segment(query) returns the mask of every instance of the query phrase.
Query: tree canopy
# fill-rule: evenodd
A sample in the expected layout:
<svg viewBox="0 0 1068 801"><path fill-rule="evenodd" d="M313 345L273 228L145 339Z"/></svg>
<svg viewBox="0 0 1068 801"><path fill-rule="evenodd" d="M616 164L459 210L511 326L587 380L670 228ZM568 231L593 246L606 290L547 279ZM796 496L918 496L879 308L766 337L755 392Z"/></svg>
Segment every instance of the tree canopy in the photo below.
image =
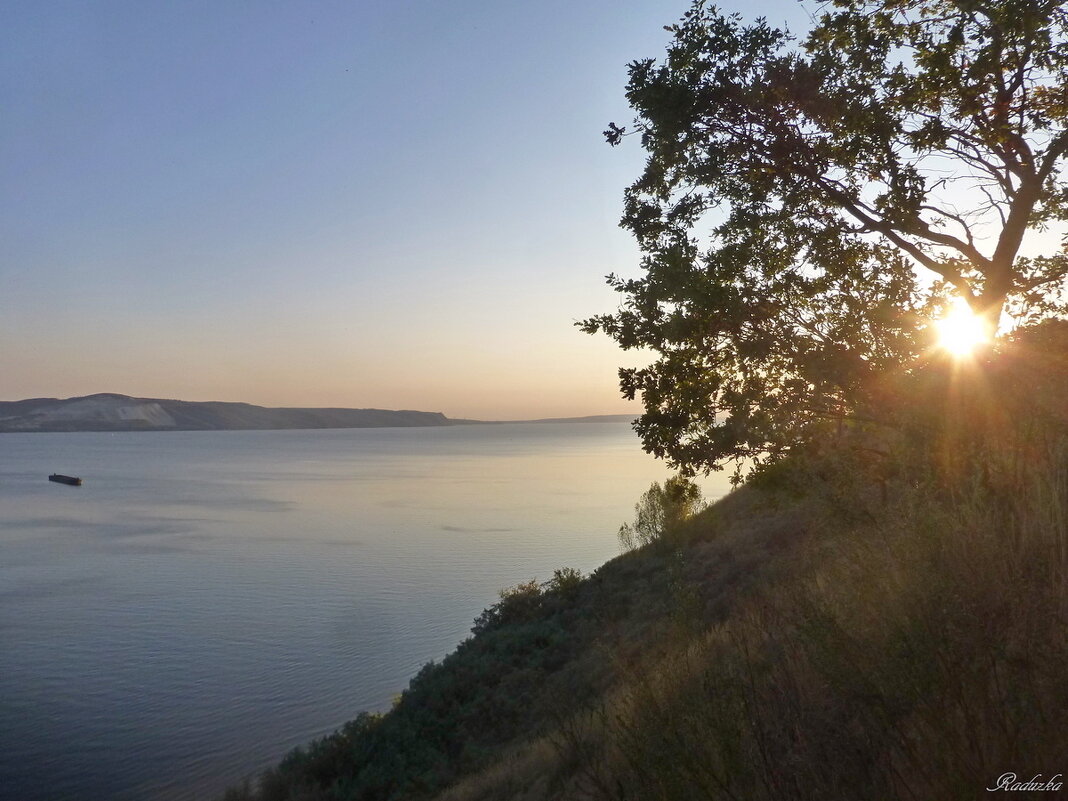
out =
<svg viewBox="0 0 1068 801"><path fill-rule="evenodd" d="M626 190L623 223L640 245L642 274L637 278L607 277L623 298L619 310L580 322L584 331L609 333L624 348L649 348L659 355L649 367L620 370L623 395L642 398L646 409L636 426L648 450L689 472L716 469L729 458L775 457L803 440L815 421L863 412L864 399L877 377L914 361L926 346L923 323L949 294L963 298L994 330L1006 311L1021 320L1062 313L1068 258L1063 248L1035 257L1020 256L1025 233L1068 220L1068 187L1062 170L1068 147L1068 13L1060 0L834 0L801 39L760 19L749 23L698 0L677 25L665 60L644 59L630 63L627 97L636 114L633 131L612 122L605 136L614 146L634 132L649 155L643 174Z"/></svg>

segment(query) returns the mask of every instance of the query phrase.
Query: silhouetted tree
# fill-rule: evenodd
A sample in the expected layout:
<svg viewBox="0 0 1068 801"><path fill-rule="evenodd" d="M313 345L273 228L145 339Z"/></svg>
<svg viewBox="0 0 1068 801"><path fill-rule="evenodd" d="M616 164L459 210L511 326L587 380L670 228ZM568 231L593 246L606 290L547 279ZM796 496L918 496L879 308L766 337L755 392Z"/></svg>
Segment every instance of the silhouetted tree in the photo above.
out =
<svg viewBox="0 0 1068 801"><path fill-rule="evenodd" d="M613 145L636 133L649 154L644 172L626 192L622 225L634 234L643 252L640 279L608 278L623 298L620 310L579 323L586 332L605 331L626 348L650 348L659 358L647 368L621 370L621 390L629 399L641 394L646 410L636 425L647 450L688 471L714 469L736 457L775 458L803 440L816 421L858 412L874 378L915 358L924 345L917 330L939 295L959 294L994 327L1006 308L1034 319L1061 311L1068 259L1064 252L1029 259L1018 255L1026 231L1068 219L1068 188L1061 170L1068 143L1068 14L1061 0L835 0L801 41L761 19L749 25L699 0L675 27L666 60L632 62L627 96L637 115L632 132L612 123L604 135Z"/></svg>
<svg viewBox="0 0 1068 801"><path fill-rule="evenodd" d="M624 523L617 534L624 549L631 550L670 538L677 533L680 527L704 507L701 490L696 484L682 476L672 476L662 484L654 481L635 506L635 518L633 524Z"/></svg>

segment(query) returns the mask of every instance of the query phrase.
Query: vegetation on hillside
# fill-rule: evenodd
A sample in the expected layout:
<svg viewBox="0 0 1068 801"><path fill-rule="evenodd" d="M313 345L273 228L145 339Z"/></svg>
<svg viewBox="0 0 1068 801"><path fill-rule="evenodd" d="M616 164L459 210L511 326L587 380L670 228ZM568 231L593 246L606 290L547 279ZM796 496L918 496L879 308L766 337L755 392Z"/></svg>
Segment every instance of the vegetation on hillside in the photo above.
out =
<svg viewBox="0 0 1068 801"><path fill-rule="evenodd" d="M252 786L230 790L226 801L575 801L975 799L1010 775L1053 778L1068 750L1068 335L1065 251L1021 258L1025 233L1068 219L1068 187L1061 172L1068 148L1068 14L1060 0L832 0L801 44L762 20L747 26L698 0L673 32L667 60L632 63L628 94L649 160L627 195L624 220L643 250L642 278L608 280L624 297L620 310L580 324L658 355L649 367L621 370L622 392L646 405L637 427L646 448L689 475L744 458L755 467L743 487L706 510L684 476L650 488L619 533L625 552L586 578L568 570L506 590L452 655L420 672L390 712L365 716L288 757ZM985 340L970 357L935 347L935 315L952 294L974 315ZM1015 313L1016 330L994 339L1005 310ZM612 123L607 139L617 145L628 132ZM929 270L935 283L925 286L914 267Z"/></svg>
<svg viewBox="0 0 1068 801"><path fill-rule="evenodd" d="M685 530L685 523L704 507L699 486L682 476L675 476L666 480L663 485L655 481L635 505L635 517L633 523L624 523L618 533L620 543L626 551L674 536Z"/></svg>
<svg viewBox="0 0 1068 801"><path fill-rule="evenodd" d="M817 533L795 552L793 569L766 583L724 622L678 642L654 667L632 677L574 723L576 749L584 754L571 797L597 799L974 799L1007 772L1050 778L1062 771L1068 737L1061 722L1068 707L1068 406L1068 331L1056 326L1059 345L1049 351L1051 329L1036 332L979 372L922 376L909 398L941 402L936 413L910 413L901 427L880 437L852 434L767 473L757 482L795 499Z"/></svg>
<svg viewBox="0 0 1068 801"><path fill-rule="evenodd" d="M528 582L508 591L474 623L473 636L442 662L425 667L390 712L361 716L337 733L293 753L251 787L231 789L226 800L395 799L454 801L714 799L973 799L1006 772L1054 775L1068 747L1062 714L1068 709L1068 407L1068 324L1049 323L1017 335L982 366L937 362L897 380L883 392L894 426L829 426L820 443L760 472L736 492L688 520L679 521L584 578L566 569L544 583Z"/></svg>

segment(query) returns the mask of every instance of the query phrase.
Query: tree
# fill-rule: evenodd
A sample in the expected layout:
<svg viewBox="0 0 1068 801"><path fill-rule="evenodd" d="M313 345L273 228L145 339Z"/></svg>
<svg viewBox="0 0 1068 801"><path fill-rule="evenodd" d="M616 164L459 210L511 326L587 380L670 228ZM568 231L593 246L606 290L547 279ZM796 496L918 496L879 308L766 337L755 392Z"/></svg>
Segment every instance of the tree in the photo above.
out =
<svg viewBox="0 0 1068 801"><path fill-rule="evenodd" d="M666 480L662 486L654 481L635 506L634 524L623 523L618 533L621 544L626 551L661 541L668 540L679 531L681 526L704 508L701 490L697 485L683 476L676 475Z"/></svg>
<svg viewBox="0 0 1068 801"><path fill-rule="evenodd" d="M911 364L924 349L923 322L948 294L960 295L994 330L1004 311L1038 316L1062 313L1068 257L1063 250L1040 258L1020 258L1025 232L1068 220L1068 188L1062 170L1068 143L1068 15L1060 0L835 0L802 41L760 19L749 25L698 0L677 26L665 61L633 61L627 93L648 158L644 172L626 191L622 226L634 233L642 252L642 278L607 278L624 297L619 311L578 323L587 332L605 331L626 348L650 348L660 356L647 368L619 371L625 397L642 396L646 411L636 424L646 449L689 472L714 469L733 457L775 458L805 440L819 421L863 414L873 384L890 370ZM612 122L605 134L610 144L620 144L628 131Z"/></svg>

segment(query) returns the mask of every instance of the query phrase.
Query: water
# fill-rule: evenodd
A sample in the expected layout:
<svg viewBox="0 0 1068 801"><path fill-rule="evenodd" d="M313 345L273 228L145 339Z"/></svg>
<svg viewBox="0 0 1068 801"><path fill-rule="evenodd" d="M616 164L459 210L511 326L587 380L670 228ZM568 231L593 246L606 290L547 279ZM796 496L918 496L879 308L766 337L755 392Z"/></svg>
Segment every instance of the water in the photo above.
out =
<svg viewBox="0 0 1068 801"><path fill-rule="evenodd" d="M384 709L423 663L444 656L468 633L472 620L505 587L568 565L588 572L618 552L615 533L649 483L667 476L666 468L643 453L626 424L509 424L500 426L310 431L33 434L0 434L0 798L24 801L174 800L211 798L227 785L268 766L292 747L332 730L364 709ZM83 476L85 485L75 489L45 480L51 471ZM722 480L710 486L712 496L726 490Z"/></svg>

